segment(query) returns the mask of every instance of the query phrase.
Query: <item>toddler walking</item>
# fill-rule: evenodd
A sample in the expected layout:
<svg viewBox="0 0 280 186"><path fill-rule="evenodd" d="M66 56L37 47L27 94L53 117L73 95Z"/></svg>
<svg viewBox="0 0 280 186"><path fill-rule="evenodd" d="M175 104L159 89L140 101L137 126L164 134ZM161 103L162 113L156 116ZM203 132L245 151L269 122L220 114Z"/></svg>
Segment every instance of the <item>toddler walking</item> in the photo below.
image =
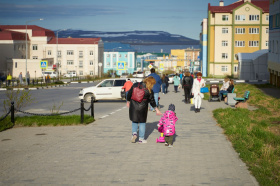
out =
<svg viewBox="0 0 280 186"><path fill-rule="evenodd" d="M158 127L159 132L163 132L163 133L165 137L165 146L172 147L173 147L173 136L175 133L175 124L178 119L175 112L175 106L174 104L170 104L168 110L164 112L164 113L159 122Z"/></svg>

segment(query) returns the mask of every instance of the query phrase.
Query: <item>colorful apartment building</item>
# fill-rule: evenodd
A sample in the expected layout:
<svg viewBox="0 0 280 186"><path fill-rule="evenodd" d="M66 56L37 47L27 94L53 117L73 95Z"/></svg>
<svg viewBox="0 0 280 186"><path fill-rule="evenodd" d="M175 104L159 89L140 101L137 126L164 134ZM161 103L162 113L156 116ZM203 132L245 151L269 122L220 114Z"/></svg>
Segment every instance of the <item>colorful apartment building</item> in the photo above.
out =
<svg viewBox="0 0 280 186"><path fill-rule="evenodd" d="M34 25L23 25L0 25L0 72L6 74L11 73L13 77L18 77L20 71L25 76L26 71L29 71L31 77L42 77L42 70L40 66L40 60L48 60L48 67L51 71L54 67L62 75L75 70L79 76L92 75L98 76L102 69L99 68L98 63L102 63L104 47L101 38L57 38L54 32L50 30ZM26 49L26 44L27 46L27 52Z"/></svg>
<svg viewBox="0 0 280 186"><path fill-rule="evenodd" d="M270 22L269 27L269 44L268 63L268 68L270 75L270 83L278 87L280 87L280 0L270 0L269 7L270 14L269 17Z"/></svg>
<svg viewBox="0 0 280 186"><path fill-rule="evenodd" d="M238 62L236 58L236 54L241 53L251 53L263 49L268 49L269 25L269 0L240 0L227 6L224 6L224 2L221 0L219 6L212 6L208 3L208 13L207 44L207 59L208 65L207 72L208 76L214 76L219 77L229 75L237 76L238 68Z"/></svg>
<svg viewBox="0 0 280 186"><path fill-rule="evenodd" d="M189 48L185 49L172 49L171 52L171 56L177 57L175 58L177 59L172 59L177 61L177 66L176 68L180 71L191 70L191 72L194 68L194 64L195 64L199 63L200 49L196 48ZM196 68L195 68L196 70L198 69ZM198 66L200 65L195 65Z"/></svg>
<svg viewBox="0 0 280 186"><path fill-rule="evenodd" d="M201 26L200 43L200 49L201 47L200 58L201 70L203 77L207 77L207 71L208 73L207 66L208 68L207 61L207 19L203 19L202 23L201 21Z"/></svg>

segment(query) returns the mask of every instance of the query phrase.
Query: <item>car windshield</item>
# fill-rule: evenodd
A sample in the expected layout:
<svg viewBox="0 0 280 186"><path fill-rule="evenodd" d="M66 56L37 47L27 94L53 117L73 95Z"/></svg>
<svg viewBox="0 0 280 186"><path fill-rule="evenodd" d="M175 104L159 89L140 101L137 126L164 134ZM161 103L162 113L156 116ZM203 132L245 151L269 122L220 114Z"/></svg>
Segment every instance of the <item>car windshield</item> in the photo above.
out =
<svg viewBox="0 0 280 186"><path fill-rule="evenodd" d="M143 74L143 72L137 72L137 74Z"/></svg>

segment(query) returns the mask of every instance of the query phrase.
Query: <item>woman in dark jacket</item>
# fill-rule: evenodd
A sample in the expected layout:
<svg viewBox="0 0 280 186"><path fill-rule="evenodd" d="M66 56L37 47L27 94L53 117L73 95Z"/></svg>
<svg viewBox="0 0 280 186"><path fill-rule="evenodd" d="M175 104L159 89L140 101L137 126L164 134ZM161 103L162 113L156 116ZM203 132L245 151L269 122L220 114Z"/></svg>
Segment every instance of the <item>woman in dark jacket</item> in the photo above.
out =
<svg viewBox="0 0 280 186"><path fill-rule="evenodd" d="M130 142L135 143L137 137L137 133L138 125L139 123L139 143L147 143L147 142L144 138L145 134L145 130L148 111L148 102L156 111L156 115L161 115L161 113L156 106L156 103L154 99L154 94L152 90L153 87L156 82L154 78L150 76L146 78L140 84L140 88L144 88L145 93L142 102L138 102L134 100L131 99L133 92L134 87L138 87L139 83L135 83L129 91L127 97L127 105L129 108L129 115L130 119L132 122L132 138Z"/></svg>
<svg viewBox="0 0 280 186"><path fill-rule="evenodd" d="M193 83L193 78L188 70L185 74L185 76L183 78L182 87L184 88L185 98L185 102L186 104L190 103L191 95L191 91Z"/></svg>

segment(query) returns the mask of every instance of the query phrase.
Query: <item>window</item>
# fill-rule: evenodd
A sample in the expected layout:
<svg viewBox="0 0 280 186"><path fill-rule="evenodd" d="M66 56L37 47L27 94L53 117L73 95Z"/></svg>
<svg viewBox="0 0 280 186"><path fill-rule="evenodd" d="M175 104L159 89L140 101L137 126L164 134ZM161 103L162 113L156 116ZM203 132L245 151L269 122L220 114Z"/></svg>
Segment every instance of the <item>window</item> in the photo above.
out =
<svg viewBox="0 0 280 186"><path fill-rule="evenodd" d="M269 32L269 28L266 28L266 34L270 33Z"/></svg>
<svg viewBox="0 0 280 186"><path fill-rule="evenodd" d="M228 32L228 28L222 28L222 32L223 34L227 34Z"/></svg>
<svg viewBox="0 0 280 186"><path fill-rule="evenodd" d="M33 59L38 59L38 56L33 56Z"/></svg>
<svg viewBox="0 0 280 186"><path fill-rule="evenodd" d="M126 80L115 80L114 85L115 86L123 86L125 84Z"/></svg>
<svg viewBox="0 0 280 186"><path fill-rule="evenodd" d="M91 65L93 65L93 61L91 59L89 63Z"/></svg>
<svg viewBox="0 0 280 186"><path fill-rule="evenodd" d="M83 75L83 71L79 71L79 75Z"/></svg>
<svg viewBox="0 0 280 186"><path fill-rule="evenodd" d="M90 54L91 55L93 55L93 51L91 49Z"/></svg>
<svg viewBox="0 0 280 186"><path fill-rule="evenodd" d="M74 51L72 50L67 50L67 55L74 55Z"/></svg>
<svg viewBox="0 0 280 186"><path fill-rule="evenodd" d="M245 21L245 15L236 15L235 17L235 21Z"/></svg>
<svg viewBox="0 0 280 186"><path fill-rule="evenodd" d="M228 15L222 15L222 21L228 21Z"/></svg>
<svg viewBox="0 0 280 186"><path fill-rule="evenodd" d="M17 68L17 62L15 62L15 68Z"/></svg>
<svg viewBox="0 0 280 186"><path fill-rule="evenodd" d="M61 53L60 49L57 53L58 56L56 57L61 57Z"/></svg>
<svg viewBox="0 0 280 186"><path fill-rule="evenodd" d="M235 41L235 47L244 47L245 45L245 41Z"/></svg>
<svg viewBox="0 0 280 186"><path fill-rule="evenodd" d="M249 41L249 47L258 47L259 45L259 41Z"/></svg>
<svg viewBox="0 0 280 186"><path fill-rule="evenodd" d="M265 46L269 47L268 46L269 42L267 40Z"/></svg>
<svg viewBox="0 0 280 186"><path fill-rule="evenodd" d="M32 45L33 50L38 50L38 45Z"/></svg>
<svg viewBox="0 0 280 186"><path fill-rule="evenodd" d="M90 75L93 75L93 71L90 71Z"/></svg>
<svg viewBox="0 0 280 186"><path fill-rule="evenodd" d="M235 31L236 34L245 34L245 28L236 28Z"/></svg>
<svg viewBox="0 0 280 186"><path fill-rule="evenodd" d="M108 59L110 56L110 54L107 54Z"/></svg>
<svg viewBox="0 0 280 186"><path fill-rule="evenodd" d="M119 53L119 57L122 57L121 53L120 55Z"/></svg>
<svg viewBox="0 0 280 186"><path fill-rule="evenodd" d="M249 15L249 20L252 21L258 21L259 19L259 15Z"/></svg>
<svg viewBox="0 0 280 186"><path fill-rule="evenodd" d="M269 21L269 15L266 15L266 21Z"/></svg>
<svg viewBox="0 0 280 186"><path fill-rule="evenodd" d="M51 55L52 52L50 51L52 50L48 50L48 55Z"/></svg>
<svg viewBox="0 0 280 186"><path fill-rule="evenodd" d="M67 60L67 65L73 65L74 63L74 61L72 60Z"/></svg>
<svg viewBox="0 0 280 186"><path fill-rule="evenodd" d="M79 68L83 68L83 61L79 61Z"/></svg>
<svg viewBox="0 0 280 186"><path fill-rule="evenodd" d="M105 80L104 82L99 85L99 87L112 87L114 82L114 80Z"/></svg>
<svg viewBox="0 0 280 186"><path fill-rule="evenodd" d="M79 51L79 58L83 58L83 51Z"/></svg>
<svg viewBox="0 0 280 186"><path fill-rule="evenodd" d="M222 42L222 46L228 46L228 41L224 40Z"/></svg>
<svg viewBox="0 0 280 186"><path fill-rule="evenodd" d="M275 53L278 54L279 53L278 48L279 48L278 44L278 40L276 40L275 45Z"/></svg>
<svg viewBox="0 0 280 186"><path fill-rule="evenodd" d="M238 66L234 66L234 72L236 73L238 70Z"/></svg>
<svg viewBox="0 0 280 186"><path fill-rule="evenodd" d="M116 58L116 54L113 54L113 58Z"/></svg>
<svg viewBox="0 0 280 186"><path fill-rule="evenodd" d="M227 59L228 58L228 54L226 53L222 53L222 59Z"/></svg>
<svg viewBox="0 0 280 186"><path fill-rule="evenodd" d="M259 28L249 28L249 34L259 34Z"/></svg>
<svg viewBox="0 0 280 186"><path fill-rule="evenodd" d="M127 58L127 54L125 54L125 58Z"/></svg>
<svg viewBox="0 0 280 186"><path fill-rule="evenodd" d="M223 72L227 72L228 71L228 67L226 66L221 66L221 71Z"/></svg>

